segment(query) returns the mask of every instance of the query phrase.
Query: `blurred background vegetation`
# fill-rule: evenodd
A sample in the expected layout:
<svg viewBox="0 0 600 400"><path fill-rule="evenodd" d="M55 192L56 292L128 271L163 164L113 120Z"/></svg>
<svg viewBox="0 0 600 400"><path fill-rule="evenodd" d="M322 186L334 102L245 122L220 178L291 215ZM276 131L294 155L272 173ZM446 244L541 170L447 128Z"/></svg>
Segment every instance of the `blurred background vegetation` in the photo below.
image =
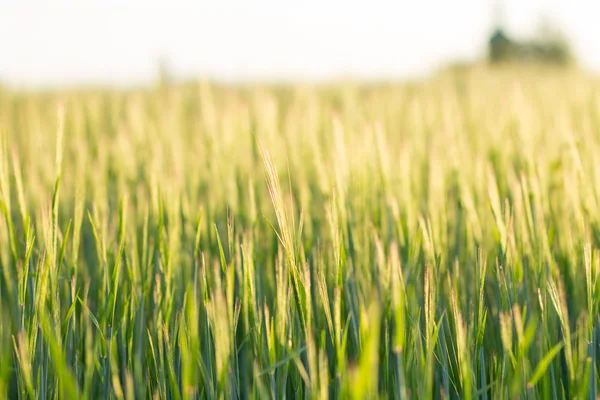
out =
<svg viewBox="0 0 600 400"><path fill-rule="evenodd" d="M521 63L535 63L542 64L563 65L572 64L576 62L569 43L565 37L555 25L548 21L544 21L540 26L537 35L533 38L525 40L512 38L502 26L498 25L491 36L489 40L488 58L491 63L504 63L508 62Z"/></svg>

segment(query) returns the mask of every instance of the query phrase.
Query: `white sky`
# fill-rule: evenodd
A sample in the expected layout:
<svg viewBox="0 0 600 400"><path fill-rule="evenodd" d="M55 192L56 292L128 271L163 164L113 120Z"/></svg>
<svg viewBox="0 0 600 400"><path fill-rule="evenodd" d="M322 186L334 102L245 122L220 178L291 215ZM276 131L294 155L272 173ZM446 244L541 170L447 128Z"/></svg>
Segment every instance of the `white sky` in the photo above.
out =
<svg viewBox="0 0 600 400"><path fill-rule="evenodd" d="M259 79L319 79L343 76L368 78L412 76L428 72L449 60L474 58L484 54L487 37L493 26L493 0L426 0L366 1L312 0L292 1L260 0L246 1L220 0L188 2L180 1L157 2L137 0L123 1L54 1L50 4L40 1L0 0L0 82L28 86L92 83L129 84L147 82L155 78L158 59L164 55L174 73L183 76L210 76L228 80ZM600 0L505 0L505 17L510 33L525 34L534 32L541 16L547 16L558 25L570 40L579 58L586 68L600 71Z"/></svg>

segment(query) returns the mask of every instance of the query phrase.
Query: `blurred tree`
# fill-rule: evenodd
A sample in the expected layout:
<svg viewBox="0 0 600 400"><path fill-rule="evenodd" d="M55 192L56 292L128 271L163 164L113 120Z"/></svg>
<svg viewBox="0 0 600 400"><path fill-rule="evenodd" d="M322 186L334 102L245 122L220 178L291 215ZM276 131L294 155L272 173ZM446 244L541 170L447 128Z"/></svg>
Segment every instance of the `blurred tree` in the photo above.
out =
<svg viewBox="0 0 600 400"><path fill-rule="evenodd" d="M536 36L533 41L529 43L531 49L534 53L534 57L546 63L565 64L572 62L574 58L568 41L564 34L558 29L557 25L552 23L548 18L542 18L538 28Z"/></svg>
<svg viewBox="0 0 600 400"><path fill-rule="evenodd" d="M490 61L495 62L499 62L508 61L514 57L515 49L515 45L511 39L507 36L501 28L497 28L492 35L489 40L489 57Z"/></svg>
<svg viewBox="0 0 600 400"><path fill-rule="evenodd" d="M534 39L523 41L517 41L510 38L501 28L497 28L489 39L488 57L490 62L494 63L503 62L528 62L548 64L563 65L569 64L575 61L569 44L565 37L555 28L550 29L544 24L545 28L539 32Z"/></svg>
<svg viewBox="0 0 600 400"><path fill-rule="evenodd" d="M538 28L537 33L533 39L525 41L519 41L511 39L505 32L504 28L505 24L505 16L504 5L501 0L494 1L494 17L495 29L489 39L488 46L488 58L491 63L508 62L530 62L563 65L574 62L574 58L568 41L556 25L547 18L542 18Z"/></svg>

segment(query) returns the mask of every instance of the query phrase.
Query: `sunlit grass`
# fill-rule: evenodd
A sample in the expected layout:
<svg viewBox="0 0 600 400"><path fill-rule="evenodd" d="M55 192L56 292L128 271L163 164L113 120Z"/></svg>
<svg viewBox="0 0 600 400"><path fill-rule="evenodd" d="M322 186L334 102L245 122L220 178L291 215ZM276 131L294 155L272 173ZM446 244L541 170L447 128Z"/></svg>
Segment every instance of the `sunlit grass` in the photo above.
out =
<svg viewBox="0 0 600 400"><path fill-rule="evenodd" d="M371 87L357 85L232 88L201 83L125 92L98 91L44 94L0 92L0 268L0 398L328 398L596 398L600 363L599 301L600 292L600 81L575 71L474 69L467 72L443 73L422 82Z"/></svg>

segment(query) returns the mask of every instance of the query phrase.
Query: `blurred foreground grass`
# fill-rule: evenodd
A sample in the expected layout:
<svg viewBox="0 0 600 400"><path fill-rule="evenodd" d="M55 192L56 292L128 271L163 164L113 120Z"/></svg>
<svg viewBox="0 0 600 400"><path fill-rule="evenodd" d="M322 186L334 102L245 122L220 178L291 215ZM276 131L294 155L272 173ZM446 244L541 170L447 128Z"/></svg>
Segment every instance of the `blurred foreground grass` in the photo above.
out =
<svg viewBox="0 0 600 400"><path fill-rule="evenodd" d="M126 92L106 91L39 93L0 92L0 205L4 220L0 224L0 396L27 398L327 398L596 398L600 381L600 280L600 80L572 71L478 69L440 75L413 84L227 88L202 83Z"/></svg>

